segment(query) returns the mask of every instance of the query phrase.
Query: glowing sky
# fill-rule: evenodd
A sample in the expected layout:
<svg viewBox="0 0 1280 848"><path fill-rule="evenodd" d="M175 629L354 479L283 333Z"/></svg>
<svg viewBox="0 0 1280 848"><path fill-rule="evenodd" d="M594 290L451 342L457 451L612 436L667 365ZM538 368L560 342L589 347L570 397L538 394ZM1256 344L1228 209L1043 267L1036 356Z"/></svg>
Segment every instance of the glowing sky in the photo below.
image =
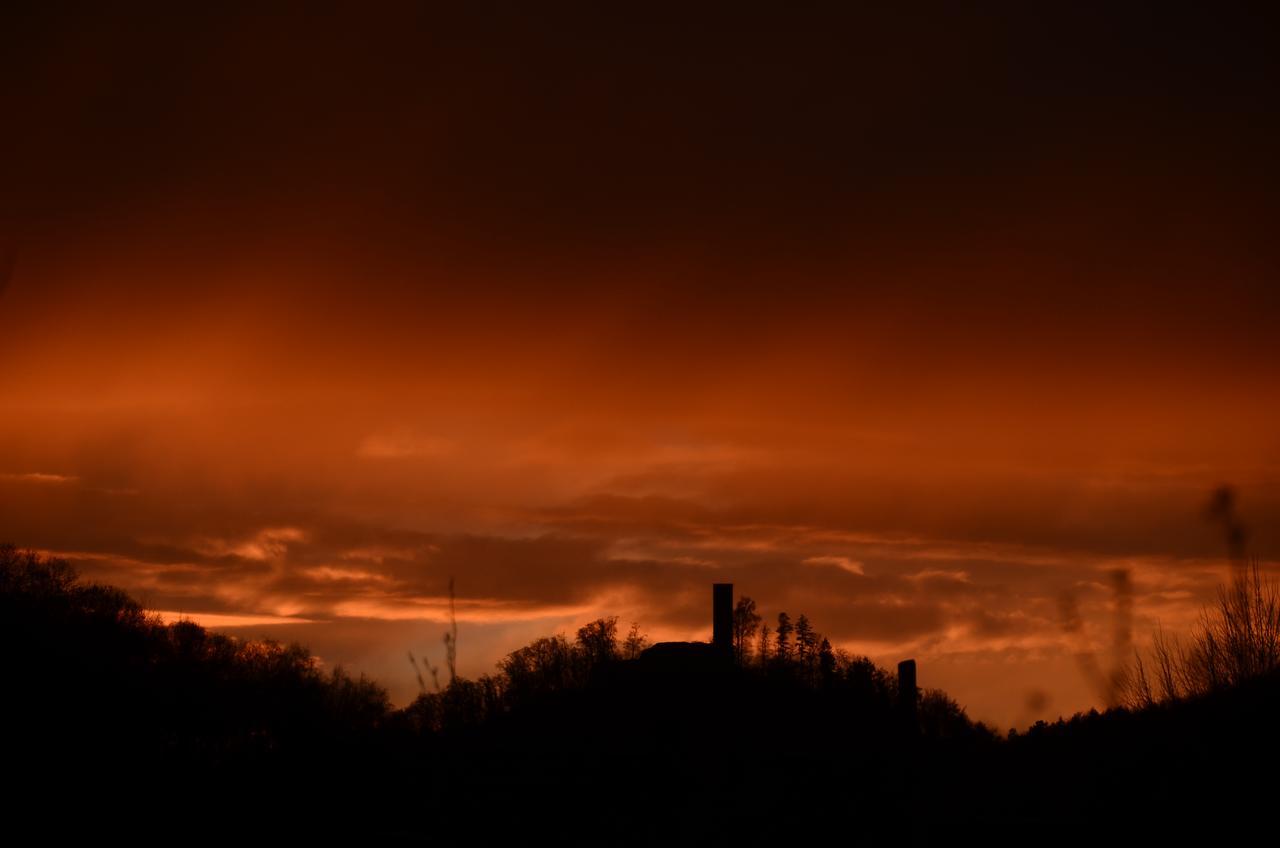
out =
<svg viewBox="0 0 1280 848"><path fill-rule="evenodd" d="M378 676L402 704L417 688L406 651L441 659L449 577L457 582L461 671L476 675L526 641L612 613L660 638L707 638L711 582L732 581L769 615L806 613L836 644L886 662L916 656L923 686L944 686L977 716L1007 726L1100 703L1076 655L1111 656L1117 568L1133 580L1133 639L1189 623L1225 572L1221 534L1202 517L1213 487L1235 485L1253 554L1280 559L1280 430L1277 257L1275 56L1258 21L1026 11L978 18L855 13L838 7L788 16L647 11L633 19L588 10L351 13L152 10L57 19L40 9L4 13L1 248L16 259L0 295L0 540L61 554L159 609L247 635L302 640L324 659ZM1064 629L1063 597L1074 597L1084 630Z"/></svg>

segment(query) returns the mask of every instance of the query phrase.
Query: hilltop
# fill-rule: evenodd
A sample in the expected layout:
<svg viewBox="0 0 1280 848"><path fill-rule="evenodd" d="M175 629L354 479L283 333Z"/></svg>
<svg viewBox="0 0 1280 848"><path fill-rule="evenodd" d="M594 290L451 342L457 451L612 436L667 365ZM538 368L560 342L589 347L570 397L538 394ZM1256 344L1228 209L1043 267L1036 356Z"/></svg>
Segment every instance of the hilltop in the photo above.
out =
<svg viewBox="0 0 1280 848"><path fill-rule="evenodd" d="M1272 786L1249 772L1279 750L1273 717L1280 706L1280 679L1270 677L1196 698L1074 717L1005 738L970 720L945 693L928 692L912 705L891 673L844 654L811 663L742 661L705 646L625 646L608 618L589 623L576 636L543 638L509 655L493 676L452 680L397 711L376 682L323 667L301 646L231 639L187 622L164 624L118 589L82 583L65 562L0 548L0 649L9 684L1 715L11 771L26 778L5 798L9 814L48 831L130 832L162 825L202 834L381 835L451 842L495 842L541 835L572 843L726 842L777 843L839 831L873 841L930 842L967 833L1002 839L1032 830L1053 839L1102 833L1187 833L1221 827L1222 810L1256 809Z"/></svg>

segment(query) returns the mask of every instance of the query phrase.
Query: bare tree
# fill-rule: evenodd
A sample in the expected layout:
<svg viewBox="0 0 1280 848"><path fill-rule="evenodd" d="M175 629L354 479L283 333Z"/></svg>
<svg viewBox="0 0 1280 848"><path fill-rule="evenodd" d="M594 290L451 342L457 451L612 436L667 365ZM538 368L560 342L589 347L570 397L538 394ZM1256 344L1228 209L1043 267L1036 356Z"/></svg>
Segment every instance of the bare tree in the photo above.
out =
<svg viewBox="0 0 1280 848"><path fill-rule="evenodd" d="M637 659L644 650L650 646L650 640L640 632L638 623L633 622L629 631L623 642L622 653L624 659L632 660Z"/></svg>
<svg viewBox="0 0 1280 848"><path fill-rule="evenodd" d="M586 624L577 631L577 643L590 666L600 665L618 657L617 636L617 616L601 617Z"/></svg>
<svg viewBox="0 0 1280 848"><path fill-rule="evenodd" d="M756 611L756 602L748 596L742 596L738 601L733 612L733 641L736 661L740 664L745 662L749 649L750 644L761 622L761 617Z"/></svg>
<svg viewBox="0 0 1280 848"><path fill-rule="evenodd" d="M1213 613L1202 612L1200 624L1184 660L1188 676L1186 681L1193 689L1202 691L1237 684L1280 668L1280 589L1274 580L1263 576L1258 560L1254 557L1247 566L1234 572L1230 586L1219 587L1217 606Z"/></svg>

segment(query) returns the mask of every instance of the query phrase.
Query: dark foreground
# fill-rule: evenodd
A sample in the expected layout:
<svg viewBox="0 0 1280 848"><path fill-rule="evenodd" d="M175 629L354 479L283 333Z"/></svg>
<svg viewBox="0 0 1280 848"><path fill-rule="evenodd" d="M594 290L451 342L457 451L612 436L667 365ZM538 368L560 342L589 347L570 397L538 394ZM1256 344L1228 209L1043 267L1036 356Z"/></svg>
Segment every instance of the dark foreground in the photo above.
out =
<svg viewBox="0 0 1280 848"><path fill-rule="evenodd" d="M914 719L900 709L891 678L867 666L746 668L697 656L598 657L584 664L580 651L557 654L552 639L499 681L461 682L404 710L392 710L376 684L318 670L303 649L234 642L191 625L160 626L117 590L82 585L57 565L0 548L0 646L6 682L0 714L6 782L1 811L10 835L124 837L145 840L400 840L442 844L527 843L536 839L562 844L923 844L968 839L1025 844L1213 841L1272 826L1280 681L1270 677L1208 697L1131 712L1093 713L1006 739L970 722L943 697L923 700Z"/></svg>

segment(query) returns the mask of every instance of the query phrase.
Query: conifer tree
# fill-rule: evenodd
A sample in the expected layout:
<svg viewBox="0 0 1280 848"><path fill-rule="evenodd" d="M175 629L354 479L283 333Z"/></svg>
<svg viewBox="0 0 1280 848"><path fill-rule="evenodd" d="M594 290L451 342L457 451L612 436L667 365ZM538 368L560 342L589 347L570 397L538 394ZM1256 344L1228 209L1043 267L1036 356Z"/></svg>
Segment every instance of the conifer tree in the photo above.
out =
<svg viewBox="0 0 1280 848"><path fill-rule="evenodd" d="M775 656L781 663L791 660L791 645L790 638L794 628L786 611L778 613L777 626L775 633Z"/></svg>
<svg viewBox="0 0 1280 848"><path fill-rule="evenodd" d="M797 660L803 665L808 666L815 658L817 645L815 633L806 615L802 614L798 617L795 626Z"/></svg>

